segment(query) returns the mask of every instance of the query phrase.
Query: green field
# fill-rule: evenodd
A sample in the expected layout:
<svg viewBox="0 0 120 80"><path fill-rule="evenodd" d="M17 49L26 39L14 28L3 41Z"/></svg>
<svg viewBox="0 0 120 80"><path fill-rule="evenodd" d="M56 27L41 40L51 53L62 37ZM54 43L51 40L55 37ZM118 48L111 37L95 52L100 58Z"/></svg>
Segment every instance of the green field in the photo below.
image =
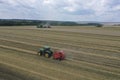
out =
<svg viewBox="0 0 120 80"><path fill-rule="evenodd" d="M19 27L21 26L17 27L0 27L0 80L120 80L120 27L104 27L100 28L92 27L55 27L47 29L47 28L42 29L38 29L33 26ZM52 59L41 57L37 55L37 51L38 51L40 47L44 46L45 45L51 46L54 50L63 50L66 54L66 60L62 61L57 61Z"/></svg>

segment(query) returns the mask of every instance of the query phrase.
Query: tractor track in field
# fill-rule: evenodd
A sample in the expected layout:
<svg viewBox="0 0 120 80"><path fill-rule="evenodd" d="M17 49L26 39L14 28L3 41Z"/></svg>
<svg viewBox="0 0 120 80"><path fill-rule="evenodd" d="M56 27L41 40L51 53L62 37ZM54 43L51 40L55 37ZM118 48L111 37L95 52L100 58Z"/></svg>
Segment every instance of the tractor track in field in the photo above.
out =
<svg viewBox="0 0 120 80"><path fill-rule="evenodd" d="M49 67L45 65L42 65L40 66L41 69L44 69L45 68L45 71L47 69L52 71L56 71L56 74L57 72L60 72L60 73L65 75L65 74L69 74L69 76L75 76L76 77L86 78L87 79L85 76L82 75L80 75L77 73L77 74L76 73L71 73L71 72L69 72L71 70L67 71L65 70L64 71L59 68L60 69L52 68L52 67ZM7 59L12 59L12 60L19 60L20 62L24 62L33 65L39 66L38 64L35 64L36 63L30 62L30 61L23 60L18 58L8 57L9 56L1 55L1 56L6 57ZM54 79L54 80L59 80L60 79L54 78L52 79L52 77L51 78L52 80ZM14 50L18 50L18 51L21 51L21 50L15 48ZM45 78L47 75L44 74L40 76L43 76L44 75ZM93 80L93 78L87 80ZM8 47L4 46L4 49L5 47L8 48ZM26 53L26 51L22 51ZM47 77L50 78L50 76ZM10 47L9 47L10 48ZM28 53L28 52L27 52ZM33 53L34 54L34 53ZM38 72L37 72L38 73ZM116 75L116 74L115 74Z"/></svg>
<svg viewBox="0 0 120 80"><path fill-rule="evenodd" d="M66 72L66 71L62 71L63 73L71 74L72 77L73 74L76 76L78 76L84 78L85 80L95 80L93 78L90 78L89 79L85 77L85 76L79 75L78 74L76 75L74 73L71 73L69 71ZM21 49L18 49L16 48L14 49L13 47L8 47L8 46L2 46L3 48L8 48L8 49L16 50L17 49L19 51L23 52L27 50L23 50L21 51ZM49 69L57 70L52 68L49 68L47 67ZM26 61L22 61L22 62L26 62ZM42 65L43 67L46 67L46 66L44 66ZM34 53L31 53L31 54L34 54ZM8 57L8 59L11 57ZM28 62L28 63L31 63L31 62ZM29 54L28 51L27 52ZM34 63L32 63L33 65ZM61 73L61 70L60 70ZM26 53L26 52L25 52ZM13 58L14 59L14 58ZM20 60L21 60L21 59ZM65 65L64 65L65 66ZM47 76L47 75L46 76Z"/></svg>
<svg viewBox="0 0 120 80"><path fill-rule="evenodd" d="M5 33L3 33L4 34L4 36L10 35L9 36L13 36L14 35L14 37L18 37L19 36L19 37L21 36L24 37L25 36L25 37L32 37L33 38L35 37L35 38L45 38L48 39L48 40L52 38L47 37L47 36L51 36L49 34L46 34L42 36L38 36L36 35L36 36L33 36L28 34L21 35L20 33L18 34L16 33L16 34L13 34L13 33L8 33L5 35ZM51 34L54 35L54 36L51 37L54 37L54 40L64 40L65 42L64 37L68 37L63 35L59 35L59 37L57 38L58 35L55 35L55 34ZM87 44L93 44L94 45L108 46L108 45L112 47L118 47L118 46L115 46L112 44L112 45L109 45L109 44L90 43L86 41L85 43L87 43ZM75 41L76 43L84 43L83 41L81 41L81 39L78 40L78 41ZM114 38L114 40L113 41L117 43L120 41L120 40L116 41L117 38ZM75 39L78 38L78 37L75 36L72 36L72 38L75 38ZM104 40L104 39L98 39L98 40ZM86 36L83 36L82 38ZM94 39L94 38L91 38L91 39ZM3 36L2 34L1 36ZM89 37L88 37L90 39ZM16 36L17 35L17 36ZM70 37L71 37L71 36ZM55 38L56 37L56 38ZM70 40L70 39L69 39ZM68 41L68 40L67 40ZM72 40L73 41L73 40ZM106 41L106 40L105 40Z"/></svg>
<svg viewBox="0 0 120 80"><path fill-rule="evenodd" d="M5 65L19 69L25 71L32 73L37 74L41 76L46 77L51 80L60 80L58 79L53 77L40 73L27 69L14 65L9 63L5 63L0 61L0 63Z"/></svg>
<svg viewBox="0 0 120 80"><path fill-rule="evenodd" d="M70 33L72 32L59 31L59 34L58 31L54 31L55 34L58 35L56 34L60 35L65 36L79 37L87 38L96 39L103 40L116 41L120 41L120 37L119 39L120 36L104 35L99 34L83 33L75 33L77 32ZM106 38L107 37L109 36L110 37L112 36L113 38L117 38L115 39L114 40L110 38ZM52 30L51 33L53 32ZM66 33L68 34L65 34ZM74 36L74 35L75 35L76 36ZM94 35L94 38L93 36ZM103 37L104 36L104 39Z"/></svg>
<svg viewBox="0 0 120 80"><path fill-rule="evenodd" d="M66 46L67 49L67 47L75 50L84 49L82 50L87 49L91 49L95 51L95 50L102 51L106 51L106 55L111 55L111 54L107 54L108 52L111 53L112 51L112 54L114 54L120 53L119 47L116 47L117 48L113 50L111 49L104 49L104 46L102 49L103 44L101 47L102 48L98 48L94 47L92 43L91 46L92 44L92 47L89 47L85 46L78 44L80 45L74 45L66 43L56 42L50 41L46 41L39 39L33 39L26 37L25 38L21 37L13 36L15 37L10 36L12 37L8 36L10 37L6 36L3 36L3 38L6 38L4 37L13 39L24 40L22 41L27 40L29 40L30 42L30 40L38 42L40 41L42 43L48 43L50 45L55 44L54 47L57 43L59 46L62 45L61 48L63 45ZM112 48L116 46L114 46L110 47ZM95 47L96 45L99 46L99 45L96 44ZM109 47L111 46L106 46ZM87 42L86 44L88 44ZM2 36L1 35L1 37L2 37ZM89 52L88 51L88 53L89 53ZM93 52L92 51L92 53L93 53ZM104 55L105 55L105 54L104 53ZM113 55L113 56L114 56L115 55Z"/></svg>
<svg viewBox="0 0 120 80"><path fill-rule="evenodd" d="M78 75L79 74L71 73L68 71L57 70L53 68L51 68L41 65L44 68L44 67L52 70L51 70L60 71L60 72L67 73L67 74L70 74L72 76L73 74L74 76L78 76L78 77L84 78L89 80L90 79L90 80L94 80L93 78L89 78L89 79L84 76L82 76L82 74L81 75ZM111 74L114 75L118 77L119 76L118 74L112 72L104 71L104 70L102 72L105 74L106 73L106 74ZM35 64L27 61L22 61L22 62L27 62L27 63L30 63L34 65ZM8 57L8 60L10 57ZM13 57L12 57L13 58ZM16 59L16 58L15 58ZM21 59L20 59L21 60ZM118 75L118 76L117 75Z"/></svg>
<svg viewBox="0 0 120 80"><path fill-rule="evenodd" d="M119 64L116 64L119 63L120 59L112 57L107 56L109 57L106 56L106 57L99 55L89 54L81 51L81 53L78 51L77 51L66 49L61 48L53 47L53 49L62 49L66 51L67 54L67 51L74 53L79 53L81 54L76 54L78 55L73 58L74 61L74 59L78 61L80 61L78 60L83 61L97 64L102 65L104 64L103 63L105 64L104 65L114 67L119 68ZM38 45L29 43L23 42L13 40L4 40L9 42L10 41L10 43L14 44L13 45L16 44L16 42L21 44L22 46L25 45L30 45L27 47L32 46L33 46L33 49L35 45L36 46L41 47ZM100 61L96 62L95 63L95 59L99 59L99 57L101 61L99 62ZM17 44L17 46L13 46L13 47L20 48L24 49L24 46L23 48L18 46ZM110 61L108 65L108 61L107 64L106 63L107 60L111 60ZM86 60L87 58L91 58L91 60ZM114 61L116 63L113 64L114 63L110 64L110 63ZM12 45L8 45L8 46L12 46ZM100 62L102 61L102 64ZM104 61L105 61L104 63L103 61ZM2 41L2 43L3 43L3 42ZM6 43L6 42L5 41L5 43ZM42 45L41 44L41 46L42 46ZM29 50L29 49L28 48L28 50ZM88 55L89 55L89 56L88 57ZM78 58L79 57L81 58ZM68 59L69 59L69 58L68 57ZM116 61L117 61L118 62L116 62Z"/></svg>
<svg viewBox="0 0 120 80"><path fill-rule="evenodd" d="M5 49L11 49L11 50L20 51L21 52L30 54L31 53L31 54L36 54L36 52L33 51L25 50L25 49L19 49L19 48L15 48L15 47L3 46L3 45L0 45L0 47L5 48ZM107 74L110 74L111 75L111 74L117 77L119 77L120 76L118 73L117 74L113 72L107 71L106 70L98 70L101 71L102 74L104 73L105 74L107 73ZM74 74L75 76L80 76L80 77L85 78L85 76L82 76L82 75L76 75L76 74ZM73 75L73 74L65 71L63 71L63 73L67 73L67 74L70 74ZM71 61L76 62L76 60L67 59ZM96 73L96 69L92 68L92 70L95 70ZM90 78L88 80L95 80L91 78L91 79ZM52 69L55 70L54 68L49 68L49 69ZM8 60L10 57L8 57ZM24 62L27 62L27 61L24 61ZM34 63L32 63L33 65ZM48 67L46 67L47 69ZM85 67L86 69L87 67ZM88 67L88 69L90 68ZM20 59L21 60L21 59ZM23 61L22 61L23 62ZM31 63L31 62L30 62ZM43 66L43 65L42 65ZM98 65L97 65L98 66ZM45 67L45 66L44 66ZM49 77L48 77L49 78ZM86 79L87 79L87 78Z"/></svg>
<svg viewBox="0 0 120 80"><path fill-rule="evenodd" d="M0 38L1 43L3 41L8 42L10 42L14 44L15 43L19 43L25 45L23 44L33 46L42 47L44 45L40 45L31 43L25 42L14 40L9 40L11 39L7 40L9 39ZM82 51L77 51L69 49L67 49L59 47L53 47L52 45L53 49L58 50L59 49L72 52L75 53L81 53L89 55L97 56L99 56L104 57L104 56L97 54L98 55L94 54L90 53L90 54L87 53ZM105 57L112 59L120 60L119 58L107 56ZM3 42L3 43L4 43L5 42ZM11 46L12 46L12 45L11 44ZM16 45L16 47L17 47L17 46Z"/></svg>
<svg viewBox="0 0 120 80"><path fill-rule="evenodd" d="M102 44L102 45L101 44L98 44L99 43L95 44L95 43L83 42L83 41L75 41L76 44L78 45L70 44L70 43L67 43L68 40L65 41L66 40L58 39L56 38L56 39L55 38L51 40L50 40L51 38L43 37L43 36L42 37L38 37L38 36L30 36L29 37L28 36L23 38L23 36L22 35L18 37L18 36L16 36L14 35L14 37L13 37L13 35L10 35L8 36L8 35L1 35L1 37L8 37L8 38L30 39L31 40L31 37L33 38L33 37L36 37L33 39L32 40L39 40L39 41L44 42L46 38L46 40L50 40L50 41L45 41L50 43L56 43L56 44L64 44L64 45L69 45L70 46L82 47L85 48L86 47L87 48L88 45L92 45L93 47L96 46L96 45L100 47L106 47L107 48L108 47L108 48L113 48L114 47L116 51L117 50L120 51L120 47L119 46L114 46L114 45L105 45L105 44ZM54 42L54 40L58 42ZM37 38L35 39L35 38ZM39 39L39 38L41 38ZM59 42L59 41L61 41ZM63 43L63 42L65 42ZM85 45L83 46L83 45ZM22 37L21 36L22 36ZM98 49L99 49L99 48ZM103 48L102 49L103 49Z"/></svg>
<svg viewBox="0 0 120 80"><path fill-rule="evenodd" d="M93 35L91 36L95 35L94 36L96 35L99 36L97 35L102 36L108 36L106 37L111 36L116 37L114 36L119 37L120 37L120 34L119 36L120 33L118 33L118 35L105 33L102 32L101 34L94 32L94 29L92 34L92 32L89 33L85 31L78 31L74 30L62 29L63 30L59 29L42 29L30 28L32 29L28 28L15 28L17 29L13 28L9 29L11 28L6 28L2 30L20 30L29 31L27 30L32 31L43 31L52 32L52 34L54 30L55 33L68 33L68 34L65 35L69 35L69 33L71 34L81 34L85 36L88 35L88 36ZM116 32L116 30L114 31L115 32ZM97 31L99 31L98 29ZM117 31L118 32L120 31ZM112 32L113 32L113 31L112 31Z"/></svg>
<svg viewBox="0 0 120 80"><path fill-rule="evenodd" d="M31 31L32 30L32 31L38 31L39 32L40 31L40 32L43 32L47 34L49 32L56 35L62 35L62 36L71 36L74 37L73 35L75 35L75 37L84 37L85 38L99 39L100 40L120 41L120 36L116 36L116 35L102 35L102 34L92 34L93 33L65 32L65 31L54 31L54 30L47 30L47 31L46 30L38 30L38 29L32 30L32 29L29 30L29 29L26 29L27 30L21 29L25 31L28 31L28 30ZM14 34L12 32L4 32L4 31L1 31L2 33L8 33L9 34L10 33L10 34ZM11 29L11 30L14 30L14 29ZM113 39L110 38L113 37ZM19 35L20 33L18 33ZM65 33L67 33L66 35ZM10 29L7 29L10 30ZM16 30L16 29L15 29ZM46 32L45 31L46 31ZM107 38L106 38L107 37ZM113 39L114 39L114 40Z"/></svg>
<svg viewBox="0 0 120 80"><path fill-rule="evenodd" d="M113 72L115 71L110 72L112 71L109 72L110 69L111 70L112 69L106 68L109 69L109 70L106 70L103 69L101 74L103 74L104 71L106 75L106 73L109 73L115 75L117 73L114 74ZM79 61L74 60L70 60L70 61L77 62L78 63ZM88 63L88 64L92 65L90 64L94 65L95 66L100 66L98 65L92 64L92 63ZM84 66L81 68L85 68L86 67ZM64 66L66 65L65 63ZM100 68L102 67L101 65ZM93 70L94 72L94 67ZM68 63L68 62L67 61L67 63ZM82 61L82 63L83 63L83 62ZM85 62L84 61L84 63L85 63ZM81 63L80 62L80 64L81 64ZM77 64L77 65L78 65L79 64ZM70 68L70 65L69 66ZM89 68L88 69L89 71ZM90 67L90 69L91 69L91 68ZM87 69L85 69L85 70L86 70ZM96 70L95 71L96 73ZM118 70L117 69L117 71L118 71Z"/></svg>
<svg viewBox="0 0 120 80"><path fill-rule="evenodd" d="M80 58L74 57L73 59L78 60L87 61L84 59L88 57L85 56L83 56L86 54L88 56L88 53L81 51L77 52L73 50L72 51L69 49L65 49L58 47L60 48L52 47L55 49L61 49L65 50L69 53L82 53L77 55L78 56L82 57L82 59ZM100 57L100 56L104 58L105 57L100 55L96 54L98 55L94 54L93 54L89 52L89 55L93 56L91 57L95 56L93 57L98 56ZM34 48L35 45L37 49L37 47L42 47L40 45L34 44L36 45L32 44L33 48ZM26 45L30 45L28 46L29 48L31 44L29 43ZM119 56L117 59L116 57L114 58L119 60ZM112 60L114 57L111 57ZM11 42L15 42L17 41L13 41ZM24 44L26 44L26 42L24 43L22 42ZM109 55L108 58L110 58ZM108 66L110 66L110 65L106 65ZM83 55L80 54L85 54ZM17 43L19 43L18 41ZM16 47L18 47L17 45ZM88 62L90 62L89 60ZM96 63L95 61L94 63ZM103 64L105 65L107 64ZM24 39L24 38L23 37L23 39ZM28 38L28 40L29 40L29 39ZM8 40L7 39L7 41L8 41ZM35 49L35 51L36 51L36 50ZM107 56L106 55L106 57L107 57ZM95 58L93 58L93 59L94 59ZM103 58L103 60L104 60L104 59ZM93 62L93 61L92 60L92 62ZM113 65L111 65L111 66L112 66ZM117 66L116 65L116 67L117 67ZM21 42L20 42L20 43L21 43Z"/></svg>
<svg viewBox="0 0 120 80"><path fill-rule="evenodd" d="M71 37L71 36L75 38L81 37L83 38L87 38L91 39L89 38L94 39L105 40L105 39L105 38L109 38L110 39L106 39L107 41L109 40L110 41L111 40L111 36L109 36L107 35L108 36L94 34L78 33L74 33L76 32L72 33L68 32L70 33L66 32L56 31L52 30L54 31L44 30L39 30L36 32L31 34L33 34L34 35L38 35L37 32L40 32L41 34L44 33L43 36L45 34L46 35L50 35L47 33L49 33L55 36L55 35L64 37L68 36ZM13 36L14 32L14 31L7 30L5 31L1 31L1 33L6 34L4 33L11 34L12 34ZM112 40L113 41L117 41L115 40L120 41L120 36L115 37L117 36L113 36L112 36L113 37ZM30 30L22 30L29 33L30 32L31 32ZM16 34L20 36L20 34L23 34L20 32L16 33L14 34ZM29 36L30 34L26 34L28 33L24 34L24 36ZM37 30L32 30L32 33L33 32ZM65 35L65 33L66 33L66 34ZM93 35L94 35L94 36L93 37ZM96 37L97 37L97 38L96 39Z"/></svg>
<svg viewBox="0 0 120 80"><path fill-rule="evenodd" d="M99 52L101 56L103 54L107 56L111 56L118 57L119 59L119 55L120 51L119 50L115 50L114 48L114 50L101 48L102 49L98 48L97 49L93 47L91 49L89 46L89 48L85 46L84 47L80 45L81 46L74 45L70 44L72 45L61 43L60 42L58 43L59 42L55 43L50 41L44 41L40 39L36 39L28 38L24 37L26 38L22 37L16 37L8 36L10 37L6 36L1 37L3 36L0 37L2 38L11 39L15 39L19 41L28 42L33 43L40 42L36 44L41 44L45 45L45 43L49 44L49 45L57 47L56 45L60 45L59 46L59 47L63 47L63 45L68 49L72 49L81 51L89 53L96 54L98 55ZM86 49L88 49L88 51L83 51ZM54 43L55 45L53 45Z"/></svg>
<svg viewBox="0 0 120 80"><path fill-rule="evenodd" d="M120 39L119 30L115 32L117 30L108 30L107 27L105 31L103 28L93 28L95 29L87 28L80 28L80 32L78 29L66 29L62 28L60 29L55 27L48 29L25 28L16 28L12 27L14 28L1 28L0 31L0 48L1 52L0 57L0 65L4 65L9 66L8 69L11 67L15 68L19 69L18 72L21 70L21 75L24 70L30 79L32 75L39 79L41 77L42 80L46 79L47 80L51 79L52 80L60 80L60 78L64 80L68 79L71 80L119 80L120 78L120 49ZM51 46L53 50L62 50L66 53L67 59L61 62L56 61L52 59L53 58L49 59L43 57L37 56L37 52L39 48L44 46L45 45ZM0 70L1 69L3 68L0 66ZM30 69L32 70L30 72L29 68ZM98 33L95 32L98 31ZM63 78L60 77L63 76ZM18 76L19 78L19 73Z"/></svg>
<svg viewBox="0 0 120 80"><path fill-rule="evenodd" d="M88 34L99 35L112 36L120 36L120 35L119 31L111 31L113 32L109 31L105 31L101 32L100 30L91 30L93 31L89 30L85 30L71 29L72 30L68 29L58 29L60 30L56 29L52 29L51 31L57 31L71 33L77 33ZM49 28L48 30L50 30Z"/></svg>

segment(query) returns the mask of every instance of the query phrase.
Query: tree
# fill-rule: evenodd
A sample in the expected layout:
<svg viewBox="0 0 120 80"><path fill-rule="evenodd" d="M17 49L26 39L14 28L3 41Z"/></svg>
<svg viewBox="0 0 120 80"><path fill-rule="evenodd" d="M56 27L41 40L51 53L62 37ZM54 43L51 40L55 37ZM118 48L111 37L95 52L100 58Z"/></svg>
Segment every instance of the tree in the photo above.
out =
<svg viewBox="0 0 120 80"><path fill-rule="evenodd" d="M103 27L103 25L101 24L97 24L96 27Z"/></svg>

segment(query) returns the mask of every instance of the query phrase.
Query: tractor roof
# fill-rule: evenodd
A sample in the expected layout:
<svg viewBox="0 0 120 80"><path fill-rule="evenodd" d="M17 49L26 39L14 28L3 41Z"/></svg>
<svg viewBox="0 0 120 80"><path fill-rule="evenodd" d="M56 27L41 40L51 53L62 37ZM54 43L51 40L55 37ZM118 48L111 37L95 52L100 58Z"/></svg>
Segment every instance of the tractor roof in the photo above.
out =
<svg viewBox="0 0 120 80"><path fill-rule="evenodd" d="M44 48L51 48L48 46L44 46Z"/></svg>

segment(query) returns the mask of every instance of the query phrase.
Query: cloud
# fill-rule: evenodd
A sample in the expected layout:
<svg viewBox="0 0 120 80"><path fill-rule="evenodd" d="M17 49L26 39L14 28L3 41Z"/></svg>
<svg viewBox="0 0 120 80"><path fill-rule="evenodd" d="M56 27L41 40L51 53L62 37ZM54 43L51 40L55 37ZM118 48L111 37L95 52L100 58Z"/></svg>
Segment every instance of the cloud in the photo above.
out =
<svg viewBox="0 0 120 80"><path fill-rule="evenodd" d="M117 5L113 7L112 6L111 11L120 11L120 5Z"/></svg>
<svg viewBox="0 0 120 80"><path fill-rule="evenodd" d="M3 5L4 1L2 0L0 1L0 5L2 3Z"/></svg>
<svg viewBox="0 0 120 80"><path fill-rule="evenodd" d="M50 4L53 4L54 2L54 0L43 0L43 4L48 4L46 5Z"/></svg>
<svg viewBox="0 0 120 80"><path fill-rule="evenodd" d="M94 21L92 20L97 21L120 21L119 17L120 9L120 0L0 0L0 18L22 18L35 19L58 20L71 20L73 21L80 20L89 21L87 20Z"/></svg>

